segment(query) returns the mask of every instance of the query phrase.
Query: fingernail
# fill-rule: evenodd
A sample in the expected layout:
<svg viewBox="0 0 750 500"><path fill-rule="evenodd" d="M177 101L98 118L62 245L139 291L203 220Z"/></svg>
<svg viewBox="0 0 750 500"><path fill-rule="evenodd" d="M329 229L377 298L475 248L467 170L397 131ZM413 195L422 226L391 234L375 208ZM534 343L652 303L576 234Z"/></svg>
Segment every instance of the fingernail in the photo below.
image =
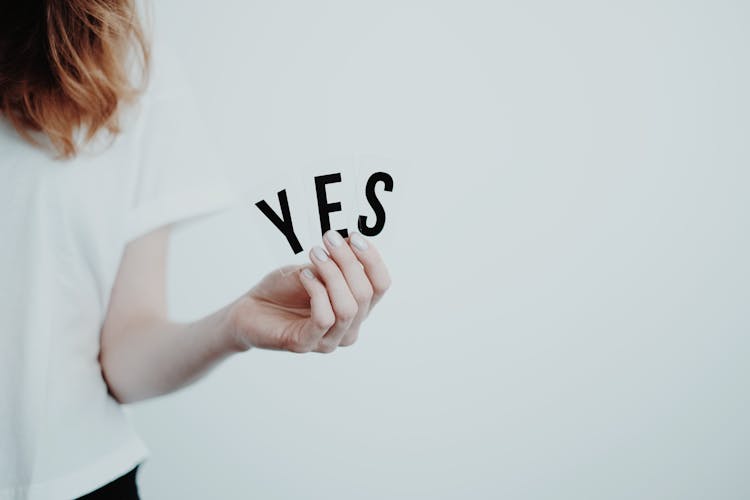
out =
<svg viewBox="0 0 750 500"><path fill-rule="evenodd" d="M325 235L326 240L334 247L339 247L344 241L341 235L338 231L334 230L329 230Z"/></svg>
<svg viewBox="0 0 750 500"><path fill-rule="evenodd" d="M368 245L365 239L358 233L354 233L350 236L350 240L353 246L354 246L359 250L363 251L367 249Z"/></svg>
<svg viewBox="0 0 750 500"><path fill-rule="evenodd" d="M310 279L314 279L315 276L309 268L305 268L302 272L303 275Z"/></svg>
<svg viewBox="0 0 750 500"><path fill-rule="evenodd" d="M322 261L326 261L328 260L328 256L324 249L320 247L317 246L313 248L313 253L318 260Z"/></svg>

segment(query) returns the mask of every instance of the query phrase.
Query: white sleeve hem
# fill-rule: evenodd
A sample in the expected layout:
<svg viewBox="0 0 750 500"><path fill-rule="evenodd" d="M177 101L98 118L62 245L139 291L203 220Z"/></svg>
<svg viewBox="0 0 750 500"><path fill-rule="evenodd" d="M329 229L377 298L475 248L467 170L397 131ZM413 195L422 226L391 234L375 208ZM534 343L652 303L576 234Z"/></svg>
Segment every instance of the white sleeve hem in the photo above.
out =
<svg viewBox="0 0 750 500"><path fill-rule="evenodd" d="M172 193L147 202L132 210L125 219L124 242L127 243L160 227L169 224L186 222L200 216L212 214L232 207L240 203L240 195L228 185L223 183L217 183L209 185L202 185Z"/></svg>

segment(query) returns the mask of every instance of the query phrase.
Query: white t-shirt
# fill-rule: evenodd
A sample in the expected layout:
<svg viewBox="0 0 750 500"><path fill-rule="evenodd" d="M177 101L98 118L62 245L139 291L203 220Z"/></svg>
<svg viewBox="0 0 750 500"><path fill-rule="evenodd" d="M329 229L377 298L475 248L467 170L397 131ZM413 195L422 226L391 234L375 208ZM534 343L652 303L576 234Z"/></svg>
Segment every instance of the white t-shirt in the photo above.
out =
<svg viewBox="0 0 750 500"><path fill-rule="evenodd" d="M104 151L100 144L69 161L55 160L49 152L24 142L4 118L0 117L0 500L70 499L94 490L130 470L148 456L148 450L136 434L119 404L109 395L98 361L100 330L104 320L111 291L125 245L132 240L167 223L183 222L240 203L238 191L231 185L206 140L205 124L200 120L176 58L164 45L154 48L152 73L148 91L124 118L122 133Z"/></svg>

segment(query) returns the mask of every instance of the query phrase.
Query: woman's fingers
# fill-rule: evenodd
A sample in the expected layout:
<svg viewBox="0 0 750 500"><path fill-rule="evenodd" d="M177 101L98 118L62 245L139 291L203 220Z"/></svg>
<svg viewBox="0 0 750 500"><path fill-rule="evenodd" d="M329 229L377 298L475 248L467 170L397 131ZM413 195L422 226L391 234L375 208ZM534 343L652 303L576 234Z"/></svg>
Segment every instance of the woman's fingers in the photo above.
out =
<svg viewBox="0 0 750 500"><path fill-rule="evenodd" d="M358 305L341 270L337 264L322 247L316 246L310 251L310 257L316 268L318 274L325 285L335 318L335 322L333 326L320 341L316 351L323 352L331 352L336 349L357 315L358 311Z"/></svg>
<svg viewBox="0 0 750 500"><path fill-rule="evenodd" d="M362 264L373 290L373 294L370 306L371 309L382 297L391 285L391 280L389 272L376 247L359 233L354 232L349 236L349 245L358 259Z"/></svg>
<svg viewBox="0 0 750 500"><path fill-rule="evenodd" d="M311 319L306 324L301 335L303 339L301 349L327 353L333 351L339 346L347 346L355 342L362 322L376 302L380 300L391 284L390 275L377 249L359 233L352 233L347 242L336 230L330 230L324 234L324 243L328 251L320 247L314 247L310 253L310 259L315 267L315 273L308 269L301 271L301 280L311 299Z"/></svg>
<svg viewBox="0 0 750 500"><path fill-rule="evenodd" d="M300 281L310 297L311 316L309 320L305 322L300 334L300 338L291 340L295 345L288 346L290 350L297 352L307 352L316 348L321 338L331 329L335 322L335 315L325 286L315 275L310 268L306 267L300 271Z"/></svg>
<svg viewBox="0 0 750 500"><path fill-rule="evenodd" d="M353 297L357 303L358 311L350 327L342 339L339 345L351 345L356 339L360 324L368 314L374 291L362 265L342 236L336 230L330 230L324 234L324 242L332 258L336 263L341 271Z"/></svg>

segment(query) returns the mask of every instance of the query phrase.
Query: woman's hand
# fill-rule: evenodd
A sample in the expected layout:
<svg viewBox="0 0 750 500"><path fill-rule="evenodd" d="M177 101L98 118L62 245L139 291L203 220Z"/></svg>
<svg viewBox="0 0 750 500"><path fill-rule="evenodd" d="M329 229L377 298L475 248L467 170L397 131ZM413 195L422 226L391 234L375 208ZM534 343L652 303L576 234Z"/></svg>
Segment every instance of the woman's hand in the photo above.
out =
<svg viewBox="0 0 750 500"><path fill-rule="evenodd" d="M339 346L352 345L357 339L361 323L390 286L391 280L387 269L374 245L357 232L345 239L335 230L326 231L323 239L327 252L321 247L314 247L310 253L312 266L290 266L279 269L267 275L252 289L232 306L230 313L232 330L241 351L253 347L302 353L312 351L324 353L332 352Z"/></svg>

